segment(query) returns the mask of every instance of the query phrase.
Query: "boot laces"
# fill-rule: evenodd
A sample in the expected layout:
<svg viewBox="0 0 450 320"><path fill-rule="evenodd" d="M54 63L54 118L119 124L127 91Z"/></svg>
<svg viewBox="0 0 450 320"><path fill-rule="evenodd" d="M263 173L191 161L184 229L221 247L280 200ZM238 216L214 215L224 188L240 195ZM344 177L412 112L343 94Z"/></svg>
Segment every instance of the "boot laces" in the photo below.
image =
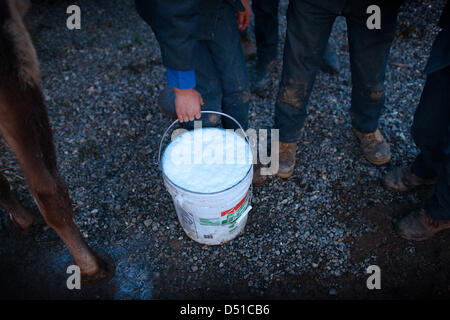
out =
<svg viewBox="0 0 450 320"><path fill-rule="evenodd" d="M377 136L375 132L371 132L373 133L368 133L367 136L367 141L370 143L375 142L379 141L378 140Z"/></svg>
<svg viewBox="0 0 450 320"><path fill-rule="evenodd" d="M286 144L281 144L280 147L280 153L281 153L285 152L288 148L288 145Z"/></svg>
<svg viewBox="0 0 450 320"><path fill-rule="evenodd" d="M282 153L287 152L289 150L290 146L290 144L284 143L279 145L281 146L280 147L279 152Z"/></svg>

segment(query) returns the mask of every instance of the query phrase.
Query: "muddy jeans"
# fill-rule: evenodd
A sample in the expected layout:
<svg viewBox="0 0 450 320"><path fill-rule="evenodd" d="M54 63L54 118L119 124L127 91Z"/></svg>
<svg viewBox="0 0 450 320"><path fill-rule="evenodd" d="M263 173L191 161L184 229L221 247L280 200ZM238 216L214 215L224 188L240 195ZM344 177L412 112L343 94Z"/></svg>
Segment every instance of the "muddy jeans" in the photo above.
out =
<svg viewBox="0 0 450 320"><path fill-rule="evenodd" d="M224 3L219 19L217 22L213 37L209 40L200 40L198 46L197 51L195 71L197 84L196 88L201 94L205 104L202 106L202 110L208 110L221 111L235 118L242 126L246 130L248 126L249 96L250 98L247 70L240 40L240 36L237 24L237 20L234 12L230 5ZM220 118L214 115L204 115L202 116L203 126L217 126L222 124L224 128L238 128L234 122L224 116L220 122ZM188 123L186 127L188 128L192 127L192 123Z"/></svg>
<svg viewBox="0 0 450 320"><path fill-rule="evenodd" d="M434 195L428 201L425 207L426 211L434 218L447 221L450 220L450 95L449 91L450 85L450 66L443 69L429 73L422 93L420 102L415 114L412 130L413 137L416 144L420 150L420 154L416 158L412 166L412 170L416 175L426 178L438 177Z"/></svg>
<svg viewBox="0 0 450 320"><path fill-rule="evenodd" d="M282 76L275 108L275 128L280 128L280 142L298 142L307 112L306 108L329 36L336 17L341 15L346 18L349 46L352 80L352 91L351 110L353 127L362 132L366 133L376 131L385 100L384 85L385 73L390 47L395 35L397 12L401 1L332 0L299 0L290 2L287 12L287 31L284 52ZM373 4L378 4L381 10L381 29L369 30L366 25L366 21L370 15L366 13L367 7Z"/></svg>

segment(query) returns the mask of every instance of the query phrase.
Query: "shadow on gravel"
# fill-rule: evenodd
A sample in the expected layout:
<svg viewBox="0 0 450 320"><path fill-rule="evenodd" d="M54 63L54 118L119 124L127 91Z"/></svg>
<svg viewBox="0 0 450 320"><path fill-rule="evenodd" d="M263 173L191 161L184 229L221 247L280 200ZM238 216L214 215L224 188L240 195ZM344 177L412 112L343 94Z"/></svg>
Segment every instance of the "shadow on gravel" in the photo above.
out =
<svg viewBox="0 0 450 320"><path fill-rule="evenodd" d="M113 279L95 284L82 284L81 290L68 290L66 284L66 279L70 275L66 273L67 267L73 264L71 255L54 231L41 228L28 237L20 237L5 229L0 234L0 254L1 258L0 269L0 299L152 299L152 286L150 273L144 263L130 258L127 248L120 245L110 245L104 248L91 243L94 249L100 249L110 253L116 264L116 273ZM5 226L6 214L2 212L1 224Z"/></svg>
<svg viewBox="0 0 450 320"><path fill-rule="evenodd" d="M168 262L171 267L155 281L154 298L167 299L322 299L448 299L450 295L450 253L447 246L450 241L450 231L444 231L429 240L421 242L406 241L395 234L394 226L397 221L418 207L399 203L392 203L388 205L378 205L363 210L357 220L340 216L336 216L351 230L358 230L362 221L369 229L362 234L349 237L345 241L352 243L350 260L353 264L365 266L360 272L347 273L334 277L327 276L327 270L320 265L311 272L274 276L268 290L262 295L255 295L250 292L248 280L244 279L232 285L224 285L224 278L210 273L201 279L195 279L190 275L175 280L169 276L178 272L176 261ZM366 284L369 275L364 269L373 264L379 265L381 272L382 290L368 290ZM420 188L417 195L424 201L433 193L432 188ZM329 290L335 286L338 290ZM165 287L165 291L158 290Z"/></svg>
<svg viewBox="0 0 450 320"><path fill-rule="evenodd" d="M401 219L419 206L415 205L408 205L397 203L392 203L386 206L378 205L361 212L366 224L370 230L362 235L347 240L352 241L351 259L353 263L364 263L365 259L376 257L370 260L370 264L376 264L381 268L382 276L382 290L367 290L366 285L367 274L361 274L358 282L354 275L342 278L343 288L342 297L354 298L397 299L428 298L450 298L450 253L447 246L450 241L450 233L446 231L441 232L431 239L420 242L408 241L401 238L394 232L395 224ZM424 188L419 190L419 197L424 201L431 195L432 190Z"/></svg>

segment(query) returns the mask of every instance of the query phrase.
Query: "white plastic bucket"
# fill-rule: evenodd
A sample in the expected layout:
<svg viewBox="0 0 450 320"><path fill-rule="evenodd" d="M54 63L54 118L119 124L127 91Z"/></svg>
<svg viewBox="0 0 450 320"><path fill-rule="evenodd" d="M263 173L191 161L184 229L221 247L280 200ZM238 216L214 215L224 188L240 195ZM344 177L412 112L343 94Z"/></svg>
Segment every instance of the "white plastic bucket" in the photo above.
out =
<svg viewBox="0 0 450 320"><path fill-rule="evenodd" d="M161 162L161 152L164 139L170 129L176 124L178 119L171 124L162 137L159 152L159 158L160 167L165 185L172 198L178 218L186 234L195 241L203 244L212 245L218 245L224 243L233 239L243 232L247 221L248 214L251 208L253 165L250 168L246 176L239 182L233 186L223 191L212 193L199 193L190 191L176 185L169 180L162 169ZM212 113L228 117L238 124L244 134L245 132L237 121L229 115L214 111L202 111L202 113Z"/></svg>

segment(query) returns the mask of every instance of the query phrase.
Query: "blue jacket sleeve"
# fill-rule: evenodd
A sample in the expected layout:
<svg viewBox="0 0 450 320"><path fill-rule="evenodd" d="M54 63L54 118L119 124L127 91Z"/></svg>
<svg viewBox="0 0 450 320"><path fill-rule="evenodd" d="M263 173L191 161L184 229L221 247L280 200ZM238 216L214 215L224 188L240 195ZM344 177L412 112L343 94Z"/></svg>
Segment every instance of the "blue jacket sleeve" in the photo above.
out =
<svg viewBox="0 0 450 320"><path fill-rule="evenodd" d="M196 87L195 71L193 70L184 71L167 68L166 72L167 74L167 79L168 85L179 89L190 89Z"/></svg>

